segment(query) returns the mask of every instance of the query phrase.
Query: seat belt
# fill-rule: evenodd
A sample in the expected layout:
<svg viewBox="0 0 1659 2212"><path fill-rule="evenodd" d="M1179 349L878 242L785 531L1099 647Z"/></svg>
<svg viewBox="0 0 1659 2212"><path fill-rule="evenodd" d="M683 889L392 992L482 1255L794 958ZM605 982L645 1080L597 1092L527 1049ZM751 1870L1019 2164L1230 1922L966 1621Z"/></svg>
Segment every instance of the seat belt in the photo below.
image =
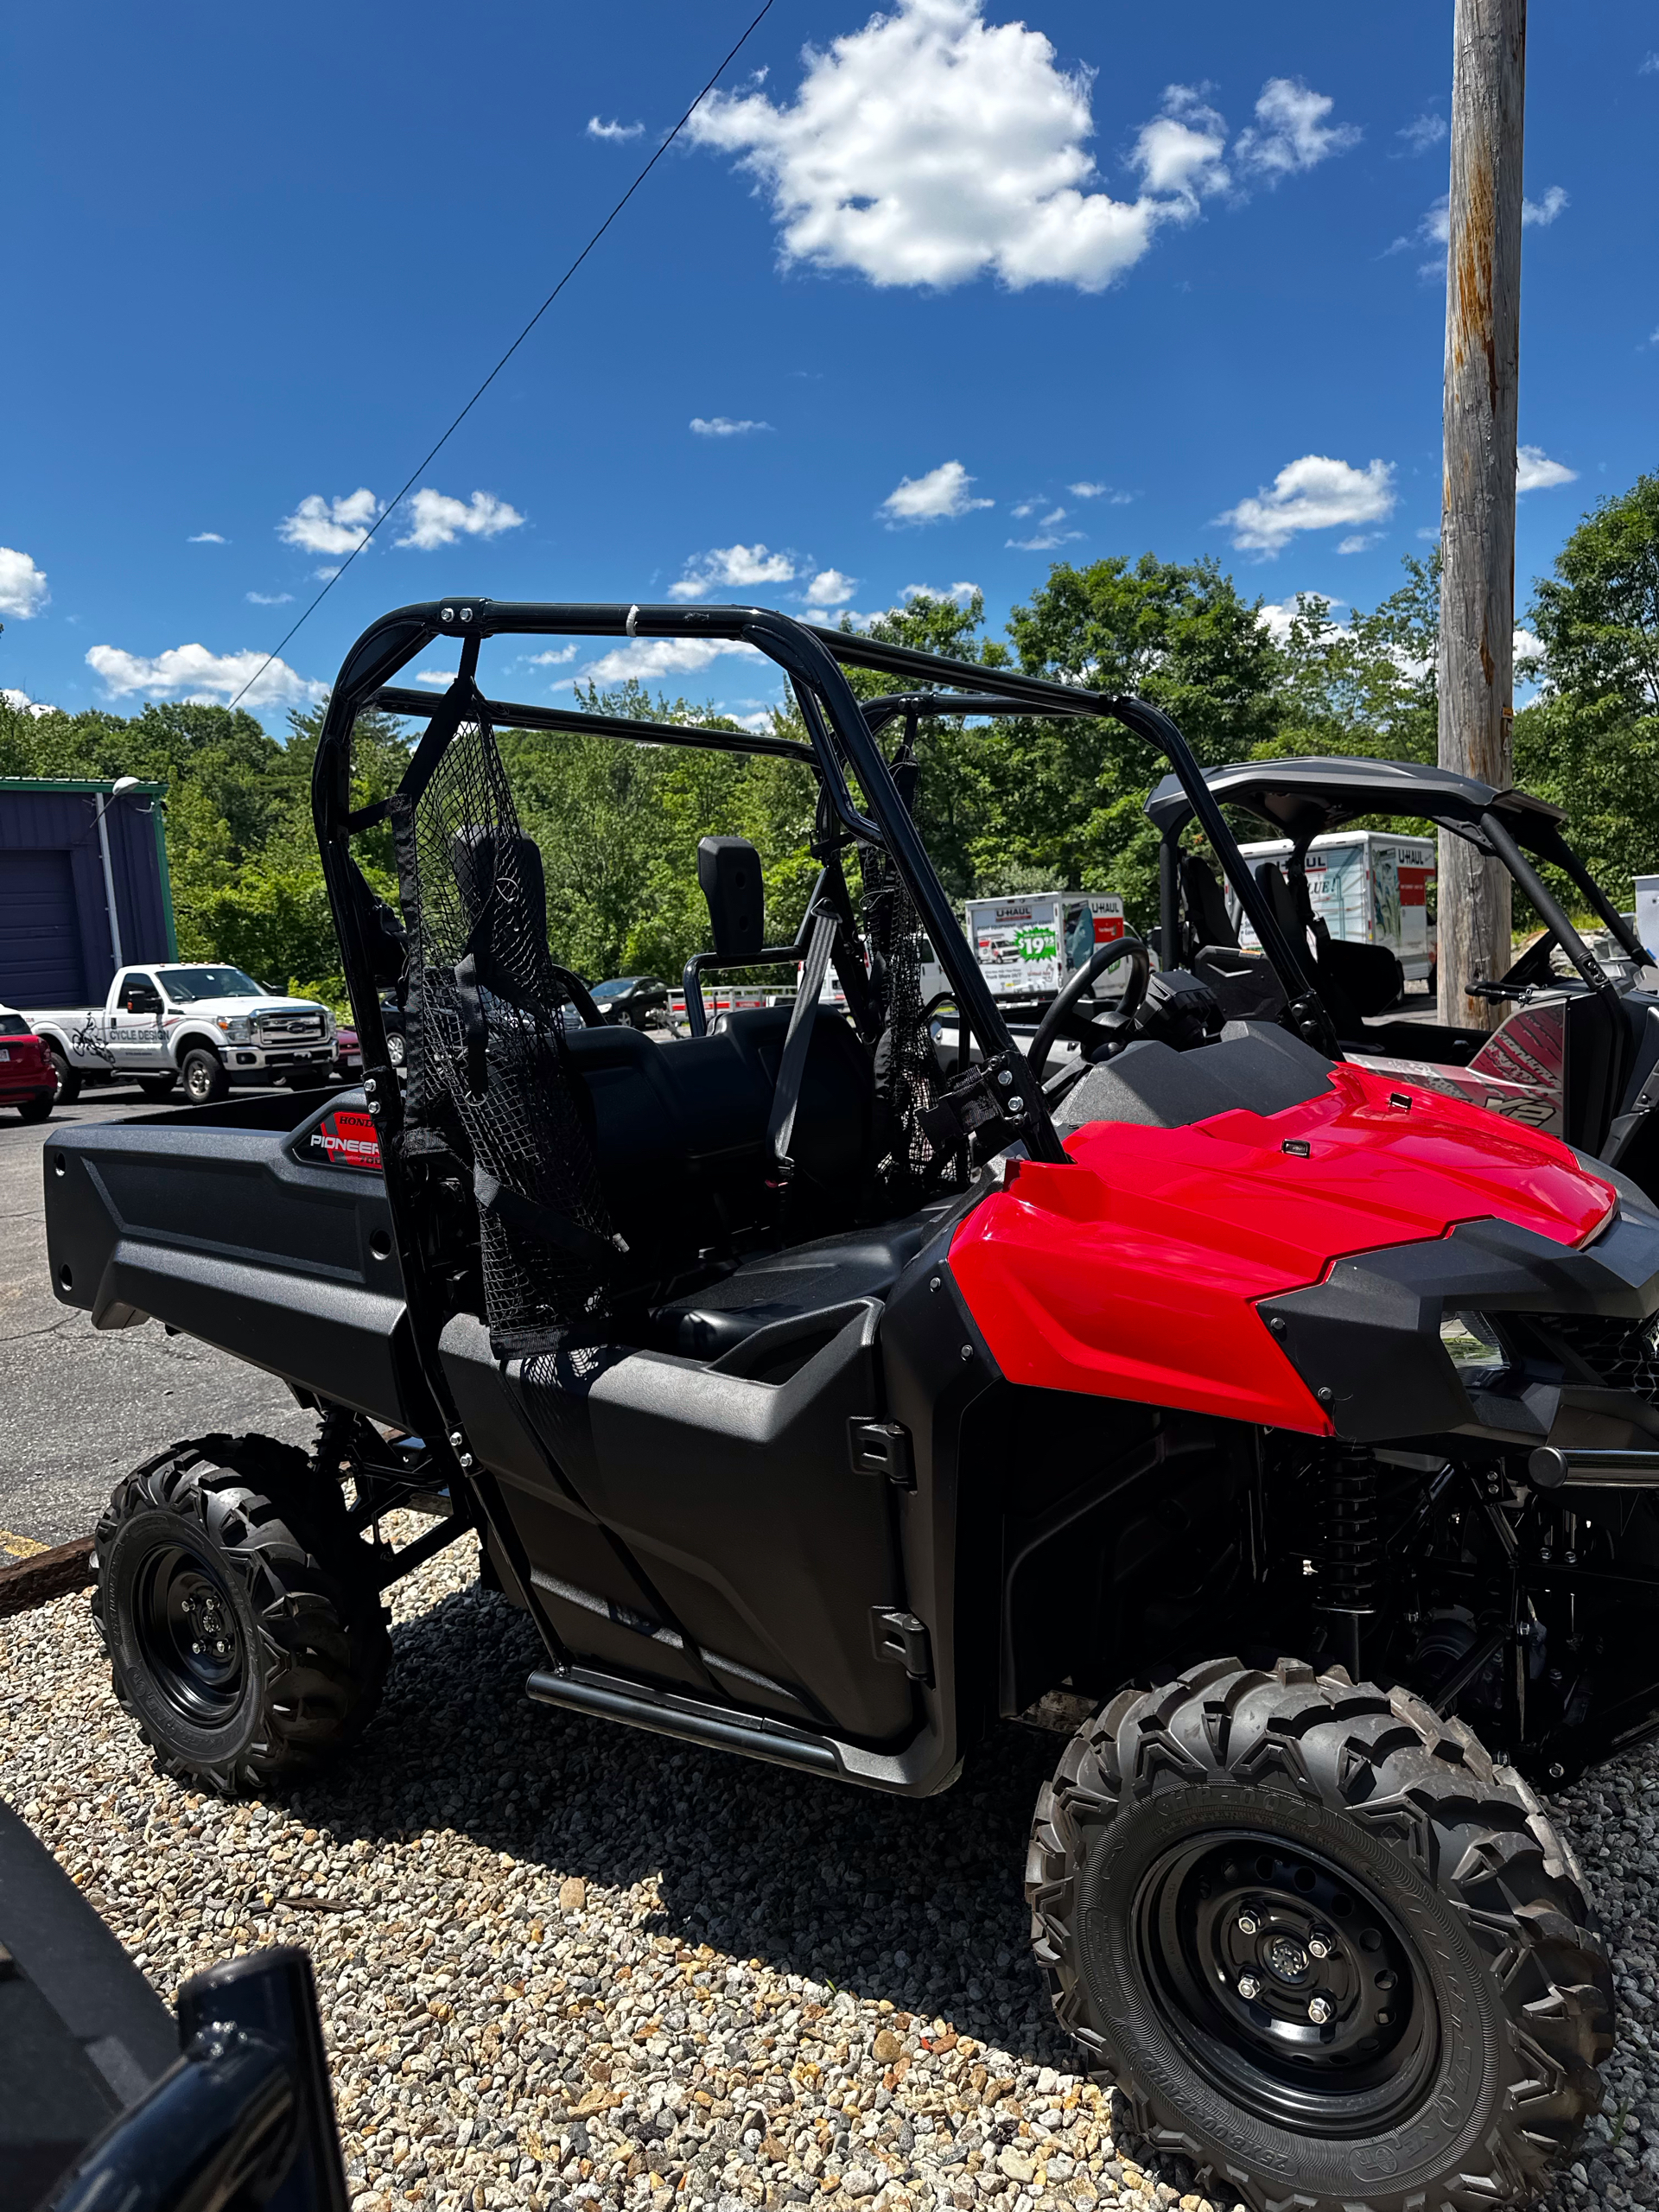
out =
<svg viewBox="0 0 1659 2212"><path fill-rule="evenodd" d="M818 999L839 927L835 912L820 908L815 911L813 929L785 1040L766 1135L767 1149L780 1181L787 1182L794 1173L790 1148Z"/></svg>

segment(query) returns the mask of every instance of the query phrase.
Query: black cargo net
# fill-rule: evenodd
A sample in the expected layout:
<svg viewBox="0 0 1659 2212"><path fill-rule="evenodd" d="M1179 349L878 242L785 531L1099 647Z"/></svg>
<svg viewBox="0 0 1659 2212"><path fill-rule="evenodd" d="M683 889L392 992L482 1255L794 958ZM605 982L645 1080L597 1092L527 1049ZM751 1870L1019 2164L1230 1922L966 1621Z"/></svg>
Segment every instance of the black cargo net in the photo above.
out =
<svg viewBox="0 0 1659 2212"><path fill-rule="evenodd" d="M541 853L518 824L504 766L479 695L470 689L440 709L392 807L408 944L408 1076L402 1144L407 1156L450 1151L471 1166L478 1204L486 1315L495 1351L502 1357L549 1348L570 1323L602 1309L607 1282L619 1253L601 1194L583 1091L563 1042L582 986L553 963L548 946Z"/></svg>
<svg viewBox="0 0 1659 2212"><path fill-rule="evenodd" d="M959 1152L939 1150L923 1132L920 1117L938 1104L944 1090L919 982L923 938L913 900L885 848L861 842L861 919L870 961L872 1031L875 1033L874 1083L877 1108L878 1178L895 1207L920 1203L935 1192L960 1184L965 1164Z"/></svg>

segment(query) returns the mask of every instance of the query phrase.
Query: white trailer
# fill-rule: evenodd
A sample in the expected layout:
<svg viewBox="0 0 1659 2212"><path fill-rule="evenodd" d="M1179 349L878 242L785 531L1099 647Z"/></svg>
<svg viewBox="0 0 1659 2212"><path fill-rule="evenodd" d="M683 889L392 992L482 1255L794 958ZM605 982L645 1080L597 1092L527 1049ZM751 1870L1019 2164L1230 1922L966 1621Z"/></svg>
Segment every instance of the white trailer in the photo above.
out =
<svg viewBox="0 0 1659 2212"><path fill-rule="evenodd" d="M1116 894L1058 891L997 899L969 899L964 909L965 932L994 997L1031 1001L1056 995L1067 977L1085 964L1098 944L1115 941L1125 933L1124 901Z"/></svg>
<svg viewBox="0 0 1659 2212"><path fill-rule="evenodd" d="M1306 867L1313 914L1325 922L1333 940L1381 944L1395 952L1408 982L1427 980L1432 973L1435 944L1432 906L1436 873L1436 846L1433 838L1357 830L1332 832L1312 840ZM1263 860L1282 864L1294 849L1288 839L1246 844L1239 849L1254 872ZM1230 886L1226 893L1229 914L1238 929L1241 949L1260 950L1258 942Z"/></svg>

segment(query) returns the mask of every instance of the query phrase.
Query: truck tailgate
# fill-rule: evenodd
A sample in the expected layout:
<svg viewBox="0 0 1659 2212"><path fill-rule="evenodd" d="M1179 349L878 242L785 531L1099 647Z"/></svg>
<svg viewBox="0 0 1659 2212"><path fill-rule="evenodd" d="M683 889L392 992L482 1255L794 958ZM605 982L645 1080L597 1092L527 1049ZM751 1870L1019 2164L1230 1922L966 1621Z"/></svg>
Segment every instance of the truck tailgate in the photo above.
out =
<svg viewBox="0 0 1659 2212"><path fill-rule="evenodd" d="M57 1297L91 1313L95 1326L118 1329L152 1317L316 1394L386 1422L416 1428L422 1401L388 1206L372 1145L332 1141L336 1127L369 1128L359 1098L292 1102L293 1128L265 1127L288 1102L265 1101L54 1131L42 1153L48 1259Z"/></svg>

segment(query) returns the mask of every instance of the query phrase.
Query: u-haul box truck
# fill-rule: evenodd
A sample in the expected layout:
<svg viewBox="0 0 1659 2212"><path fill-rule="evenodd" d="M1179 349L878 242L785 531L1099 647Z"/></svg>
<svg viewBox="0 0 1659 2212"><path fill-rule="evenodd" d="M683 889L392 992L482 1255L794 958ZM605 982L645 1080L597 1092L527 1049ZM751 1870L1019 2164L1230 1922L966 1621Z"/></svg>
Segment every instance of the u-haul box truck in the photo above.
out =
<svg viewBox="0 0 1659 2212"><path fill-rule="evenodd" d="M1437 869L1434 839L1365 830L1346 830L1315 837L1309 849L1306 866L1310 900L1314 916L1324 920L1333 939L1383 945L1395 952L1408 981L1426 980L1431 971L1436 938L1429 908ZM1253 871L1266 859L1282 864L1293 850L1289 840L1244 844L1240 849ZM1228 887L1229 914L1239 928L1241 949L1260 950L1254 931L1241 918L1237 899Z"/></svg>

